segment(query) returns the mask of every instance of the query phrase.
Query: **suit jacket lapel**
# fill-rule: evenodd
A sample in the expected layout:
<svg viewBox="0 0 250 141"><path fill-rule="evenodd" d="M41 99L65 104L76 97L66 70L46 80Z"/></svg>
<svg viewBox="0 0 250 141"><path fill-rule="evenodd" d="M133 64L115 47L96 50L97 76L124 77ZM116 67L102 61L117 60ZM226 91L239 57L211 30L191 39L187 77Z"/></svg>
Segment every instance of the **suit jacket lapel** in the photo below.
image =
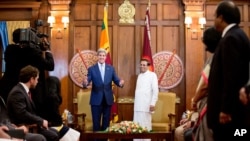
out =
<svg viewBox="0 0 250 141"><path fill-rule="evenodd" d="M28 102L27 103L29 104L30 108L33 108L31 109L35 110L35 106L33 102L29 97L23 86L20 84L19 85L21 88L22 92L26 98L26 99Z"/></svg>

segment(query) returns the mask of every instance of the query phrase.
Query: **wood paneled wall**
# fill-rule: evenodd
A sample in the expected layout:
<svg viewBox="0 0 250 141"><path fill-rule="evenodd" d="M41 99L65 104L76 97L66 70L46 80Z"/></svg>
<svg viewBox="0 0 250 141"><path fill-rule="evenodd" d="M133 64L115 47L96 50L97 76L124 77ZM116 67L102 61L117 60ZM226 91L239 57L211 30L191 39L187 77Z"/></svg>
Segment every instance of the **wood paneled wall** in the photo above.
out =
<svg viewBox="0 0 250 141"><path fill-rule="evenodd" d="M85 50L92 50L96 51L99 47L100 34L103 15L103 10L106 0L72 0L69 11L69 15L70 19L69 28L63 30L61 20L57 16L55 27L51 29L48 27L47 18L50 14L51 6L47 0L41 0L40 8L35 5L29 5L32 1L30 0L25 2L23 7L17 6L13 4L0 4L0 20L30 20L32 24L35 18L39 18L44 20L44 26L39 28L40 31L50 35L51 46L51 50L54 56L56 66L54 71L48 73L50 74L59 77L61 81L63 101L61 110L66 108L73 111L73 100L80 88L74 84L69 75L69 64L73 56L77 53L76 49ZM185 70L185 74L183 79L179 85L169 91L175 92L180 99L177 110L179 116L186 108L190 108L190 100L194 93L200 76L199 76L206 59L210 55L205 52L201 40L202 32L198 33L197 39L191 39L191 33L185 28L184 21L184 5L181 0L151 0L150 14L151 22L152 54L162 51L171 51L176 48L176 54L180 57L183 62ZM115 94L119 97L134 96L135 85L137 76L139 73L139 64L141 56L143 43L144 21L146 9L149 0L130 0L136 9L134 24L123 24L119 23L118 7L123 3L123 0L109 0L108 14L109 32L113 65L118 75L125 80L125 88L115 88ZM248 1L237 2L240 8L242 16L241 28L250 36L250 18L249 14L250 10L250 5ZM214 11L219 0L215 1L207 0L205 3L205 16L207 20L206 27L213 26ZM55 38L59 29L61 29L62 39Z"/></svg>

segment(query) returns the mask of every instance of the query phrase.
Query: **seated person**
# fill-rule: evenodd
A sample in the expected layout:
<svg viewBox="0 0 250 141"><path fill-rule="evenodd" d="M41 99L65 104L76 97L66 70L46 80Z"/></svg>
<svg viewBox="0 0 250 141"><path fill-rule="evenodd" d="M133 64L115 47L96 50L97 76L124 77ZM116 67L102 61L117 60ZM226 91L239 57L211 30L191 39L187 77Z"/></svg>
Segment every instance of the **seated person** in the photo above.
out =
<svg viewBox="0 0 250 141"><path fill-rule="evenodd" d="M59 108L62 102L61 92L61 88L60 81L57 77L53 76L49 76L46 80L46 89L47 87L46 94L46 101L43 101L47 103L46 104L44 107L45 110L46 108L46 114L44 114L43 118L47 119L51 126L61 126L63 122L62 123L62 118L60 113Z"/></svg>
<svg viewBox="0 0 250 141"><path fill-rule="evenodd" d="M11 129L23 129L24 133L24 137L23 138L27 141L35 141L33 140L40 141L46 141L45 137L42 135L38 134L28 133L28 131L27 127L23 126L20 126L18 127L10 122L8 116L6 106L2 97L0 95L0 138L5 138L9 139L12 137L5 132Z"/></svg>
<svg viewBox="0 0 250 141"><path fill-rule="evenodd" d="M38 129L38 133L39 133L45 136L48 141L59 141L59 134L55 129L48 127L48 122L47 120L42 118L36 114L36 111L35 104L33 103L31 95L29 91L34 88L35 88L38 82L39 74L39 70L35 67L28 65L21 69L19 76L19 83L14 86L10 92L7 99L7 108L10 120L15 124L18 125L37 124Z"/></svg>
<svg viewBox="0 0 250 141"><path fill-rule="evenodd" d="M210 64L212 60L212 55L208 60L202 72L202 74L195 93L193 99L192 97L191 105L192 109L199 112L200 113L206 102L207 92L208 78L209 76ZM205 50L211 53L215 53L214 52L221 38L221 33L218 32L214 27L210 27L204 31L203 39L202 41L207 49ZM198 130L196 129L195 130L194 132L193 129L191 129L184 134L186 135L181 135L185 137L185 141L193 140L192 139L193 133L195 137L195 139L200 137L198 137L200 131L196 131ZM200 106L198 106L197 102L200 102ZM184 131L180 132L183 133L184 133ZM195 125L198 126L200 125ZM180 136L179 134L178 136Z"/></svg>
<svg viewBox="0 0 250 141"><path fill-rule="evenodd" d="M47 92L46 99L46 104L45 108L47 112L48 113L44 115L45 117L51 125L52 128L56 129L59 133L60 137L60 141L75 141L79 140L80 136L80 134L79 132L64 125L63 124L62 116L61 115L59 111L59 108L62 102L61 92L61 88L60 81L57 77L53 76L49 76L46 80L47 89L46 94Z"/></svg>
<svg viewBox="0 0 250 141"><path fill-rule="evenodd" d="M192 128L194 124L197 117L197 113L195 112L186 112L185 114L185 118L184 116L182 120L181 120L179 124L181 125L179 126L175 129L175 141L184 141L185 133L188 132L192 131Z"/></svg>

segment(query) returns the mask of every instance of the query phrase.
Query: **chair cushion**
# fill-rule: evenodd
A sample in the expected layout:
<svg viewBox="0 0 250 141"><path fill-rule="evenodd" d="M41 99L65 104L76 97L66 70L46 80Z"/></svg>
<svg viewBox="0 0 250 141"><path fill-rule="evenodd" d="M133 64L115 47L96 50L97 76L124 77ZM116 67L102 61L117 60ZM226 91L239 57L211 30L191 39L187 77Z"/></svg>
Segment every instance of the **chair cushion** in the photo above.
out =
<svg viewBox="0 0 250 141"><path fill-rule="evenodd" d="M159 92L158 96L158 100L155 106L155 112L152 116L152 122L155 123L168 123L169 121L169 119L168 114L173 113L174 115L175 111L175 105L176 95L175 93L167 92Z"/></svg>
<svg viewBox="0 0 250 141"><path fill-rule="evenodd" d="M77 94L77 98L78 106L77 104L78 112L79 113L85 113L86 115L85 120L88 121L92 121L91 108L89 104L90 98L90 93L91 93L90 91L86 91L80 90Z"/></svg>
<svg viewBox="0 0 250 141"><path fill-rule="evenodd" d="M85 124L85 130L88 131L93 131L93 126L92 121L86 121Z"/></svg>
<svg viewBox="0 0 250 141"><path fill-rule="evenodd" d="M169 131L169 124L167 123L152 123L152 130L155 131Z"/></svg>
<svg viewBox="0 0 250 141"><path fill-rule="evenodd" d="M152 114L152 130L157 131L167 131L171 130L169 128L170 120L168 115L171 113L171 114L175 114L176 95L175 93L169 92L159 92L158 96L158 100L155 106L155 112L156 113ZM174 118L171 124L173 124L175 123ZM172 125L172 129L174 126L175 125Z"/></svg>

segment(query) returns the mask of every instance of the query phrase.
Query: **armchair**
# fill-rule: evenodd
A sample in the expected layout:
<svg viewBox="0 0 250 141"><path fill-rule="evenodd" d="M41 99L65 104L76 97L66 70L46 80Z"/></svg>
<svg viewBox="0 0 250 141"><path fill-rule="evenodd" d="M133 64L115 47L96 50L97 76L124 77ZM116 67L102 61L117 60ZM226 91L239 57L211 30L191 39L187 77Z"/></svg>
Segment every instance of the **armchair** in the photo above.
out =
<svg viewBox="0 0 250 141"><path fill-rule="evenodd" d="M92 131L93 126L92 123L92 119L91 108L89 104L90 99L90 95L91 91L89 90L83 90L81 89L77 94L77 113L74 113L75 124L77 124L76 130L77 129L79 129L83 131Z"/></svg>
<svg viewBox="0 0 250 141"><path fill-rule="evenodd" d="M176 94L171 92L159 92L158 96L158 100L155 106L155 112L152 116L152 130L155 131L173 131L171 130L175 128L175 110L176 98Z"/></svg>

